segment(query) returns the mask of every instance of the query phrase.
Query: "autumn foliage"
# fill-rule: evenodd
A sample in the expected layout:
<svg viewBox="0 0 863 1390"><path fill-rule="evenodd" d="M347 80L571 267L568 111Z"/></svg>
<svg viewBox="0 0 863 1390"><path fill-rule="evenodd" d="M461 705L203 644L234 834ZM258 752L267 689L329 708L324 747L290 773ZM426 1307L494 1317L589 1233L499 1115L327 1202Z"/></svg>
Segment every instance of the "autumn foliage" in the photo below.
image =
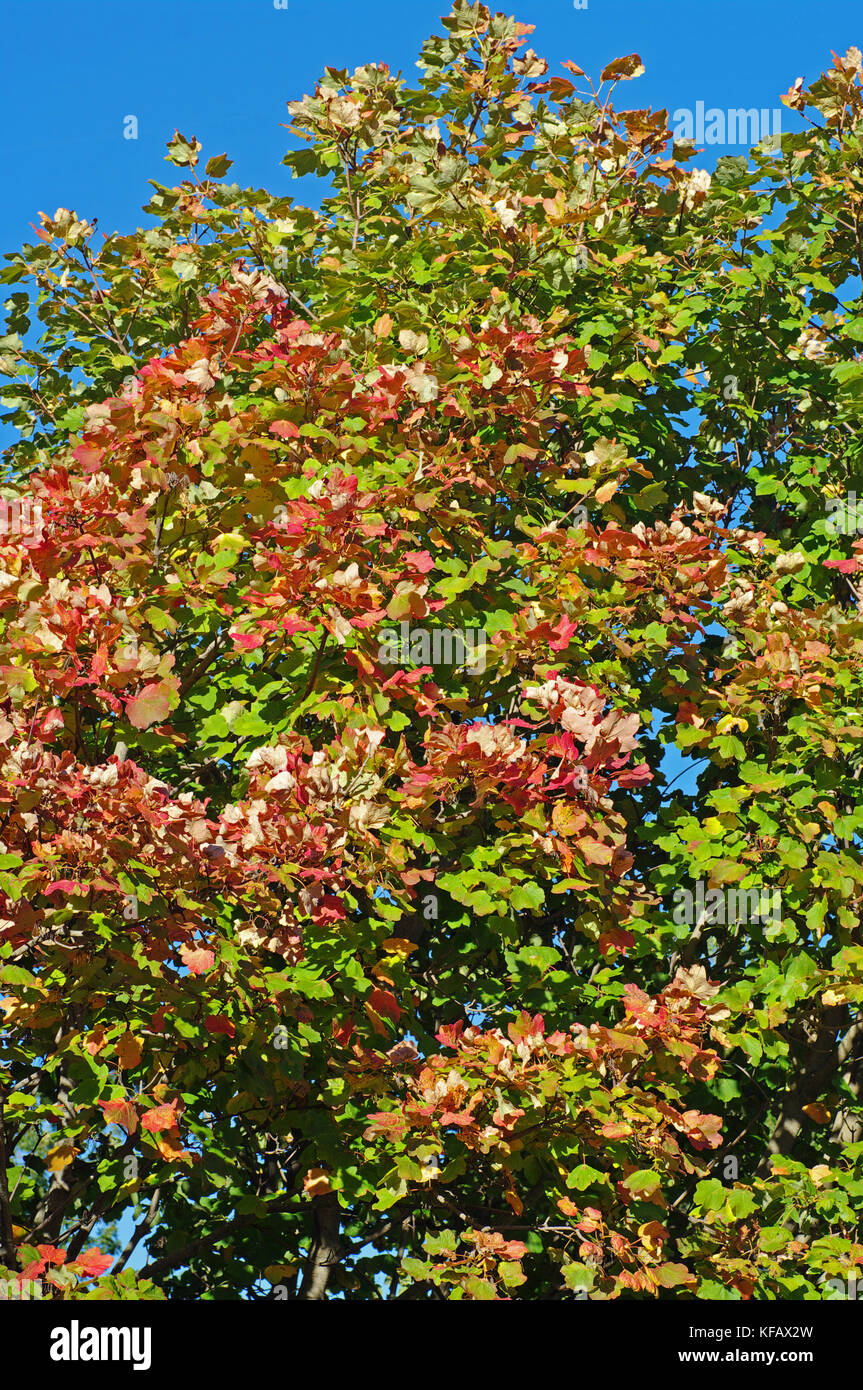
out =
<svg viewBox="0 0 863 1390"><path fill-rule="evenodd" d="M105 237L75 212L42 215L34 243L7 257L3 400L18 437L6 454L4 498L28 503L31 527L0 533L0 1258L4 1278L44 1278L55 1297L446 1299L816 1298L863 1265L859 1217L863 1172L860 770L863 765L863 539L832 526L827 501L861 491L861 58L856 48L784 102L810 118L775 151L721 160L711 180L672 139L667 111L616 110L617 87L643 71L636 54L609 65L596 89L573 62L557 76L526 45L530 27L457 2L412 88L382 64L326 74L313 96L290 103L292 173L327 180L319 208L228 182L224 155L199 168L199 142L176 135L167 153L182 182L153 186L147 230ZM781 893L781 919L678 920L675 888ZM482 632L481 661L387 661L383 633Z"/></svg>

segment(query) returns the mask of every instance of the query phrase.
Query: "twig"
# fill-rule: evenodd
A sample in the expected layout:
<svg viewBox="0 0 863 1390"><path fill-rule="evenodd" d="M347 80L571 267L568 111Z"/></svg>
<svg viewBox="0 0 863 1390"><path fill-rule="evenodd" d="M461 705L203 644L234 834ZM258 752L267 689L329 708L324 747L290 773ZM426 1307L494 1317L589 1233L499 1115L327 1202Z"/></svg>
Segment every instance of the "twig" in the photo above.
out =
<svg viewBox="0 0 863 1390"><path fill-rule="evenodd" d="M328 633L325 628L321 641L318 647L316 656L309 680L300 703L304 702L312 692L315 686L320 667L322 657L328 638Z"/></svg>

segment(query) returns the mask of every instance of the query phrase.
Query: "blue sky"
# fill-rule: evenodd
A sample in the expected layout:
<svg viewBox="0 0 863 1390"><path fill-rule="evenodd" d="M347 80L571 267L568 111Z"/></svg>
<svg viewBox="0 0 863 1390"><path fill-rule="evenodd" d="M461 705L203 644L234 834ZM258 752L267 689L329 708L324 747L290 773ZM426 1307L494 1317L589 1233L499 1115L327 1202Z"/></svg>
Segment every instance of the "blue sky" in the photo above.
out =
<svg viewBox="0 0 863 1390"><path fill-rule="evenodd" d="M285 102L312 90L325 65L352 68L366 61L385 61L413 81L416 56L424 36L441 30L439 15L449 9L447 0L292 0L284 10L269 0L69 0L3 0L1 22L4 41L0 70L4 99L2 149L4 196L0 219L0 251L11 251L33 237L29 227L39 212L69 206L107 232L139 225L149 177L172 182L174 172L163 160L165 144L176 128L203 141L205 156L225 151L236 161L231 175L239 184L298 194L280 160L287 147ZM571 58L595 77L611 58L637 50L648 68L643 78L619 88L621 104L668 108L705 106L773 108L797 76L812 78L830 63L829 53L861 41L863 18L859 0L588 0L588 9L575 9L572 0L512 0L501 7L537 29L530 42L558 72L561 61ZM128 114L138 117L139 139L123 139L123 120ZM720 150L713 147L698 162L710 168Z"/></svg>

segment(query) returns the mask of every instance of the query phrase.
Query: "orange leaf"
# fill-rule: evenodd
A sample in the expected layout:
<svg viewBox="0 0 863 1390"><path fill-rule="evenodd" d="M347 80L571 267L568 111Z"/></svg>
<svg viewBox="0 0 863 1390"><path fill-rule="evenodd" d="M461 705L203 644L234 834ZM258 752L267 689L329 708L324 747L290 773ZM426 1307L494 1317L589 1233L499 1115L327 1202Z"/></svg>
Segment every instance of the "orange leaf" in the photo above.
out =
<svg viewBox="0 0 863 1390"><path fill-rule="evenodd" d="M817 1102L808 1104L802 1107L804 1113L816 1124L825 1124L830 1121L831 1115L825 1106Z"/></svg>
<svg viewBox="0 0 863 1390"><path fill-rule="evenodd" d="M504 1198L513 1210L516 1215L522 1215L524 1208L523 1202L513 1187L504 1193Z"/></svg>
<svg viewBox="0 0 863 1390"><path fill-rule="evenodd" d="M333 1190L328 1176L325 1170L319 1167L309 1169L303 1180L303 1188L305 1195L311 1198L328 1194Z"/></svg>
<svg viewBox="0 0 863 1390"><path fill-rule="evenodd" d="M97 1277L105 1273L113 1262L113 1257L109 1255L103 1255L98 1247L87 1250L74 1261L74 1267L83 1270L86 1275L93 1277Z"/></svg>
<svg viewBox="0 0 863 1390"><path fill-rule="evenodd" d="M394 995L389 990L374 989L371 994L368 1001L372 1009L379 1015L391 1018L397 1023L402 1011Z"/></svg>
<svg viewBox="0 0 863 1390"><path fill-rule="evenodd" d="M184 1162L191 1160L191 1154L183 1149L179 1129L173 1128L157 1138L156 1142L159 1153L167 1162Z"/></svg>
<svg viewBox="0 0 863 1390"><path fill-rule="evenodd" d="M624 57L614 60L601 72L601 82L624 80L629 80L641 75L645 70L644 64L638 54L634 53Z"/></svg>
<svg viewBox="0 0 863 1390"><path fill-rule="evenodd" d="M65 1141L48 1152L46 1159L47 1165L51 1172L56 1173L60 1172L73 1161L80 1150L69 1141Z"/></svg>
<svg viewBox="0 0 863 1390"><path fill-rule="evenodd" d="M84 1043L84 1048L91 1056L95 1056L100 1050L106 1046L107 1040L104 1029L100 1024L93 1032Z"/></svg>
<svg viewBox="0 0 863 1390"><path fill-rule="evenodd" d="M151 1133L157 1133L161 1131L173 1129L176 1125L176 1102L159 1105L149 1110L141 1117L141 1127Z"/></svg>
<svg viewBox="0 0 863 1390"><path fill-rule="evenodd" d="M120 1069L130 1069L135 1067L139 1064L142 1054L142 1041L128 1030L116 1041L115 1048Z"/></svg>
<svg viewBox="0 0 863 1390"><path fill-rule="evenodd" d="M166 719L171 709L171 697L174 693L172 687L164 682L158 682L147 684L138 695L129 701L126 707L126 716L135 728L145 729L155 723Z"/></svg>
<svg viewBox="0 0 863 1390"><path fill-rule="evenodd" d="M618 488L618 479L612 479L602 485L596 492L596 499L600 504L604 504L614 495Z"/></svg>

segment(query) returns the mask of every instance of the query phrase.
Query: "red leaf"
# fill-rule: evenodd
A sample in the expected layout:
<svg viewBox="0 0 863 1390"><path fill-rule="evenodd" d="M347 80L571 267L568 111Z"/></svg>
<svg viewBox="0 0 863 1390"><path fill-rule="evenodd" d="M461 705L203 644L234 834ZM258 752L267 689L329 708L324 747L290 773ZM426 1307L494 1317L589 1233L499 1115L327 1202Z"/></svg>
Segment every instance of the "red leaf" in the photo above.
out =
<svg viewBox="0 0 863 1390"><path fill-rule="evenodd" d="M82 1270L87 1276L97 1277L105 1273L110 1267L113 1262L113 1257L109 1255L103 1255L97 1246L86 1251L78 1257L73 1266Z"/></svg>
<svg viewBox="0 0 863 1390"><path fill-rule="evenodd" d="M573 633L577 630L578 624L570 620L564 615L563 615L553 630L558 634L557 639L549 643L551 649L557 651L564 650L569 644Z"/></svg>
<svg viewBox="0 0 863 1390"><path fill-rule="evenodd" d="M180 947L179 954L191 974L198 976L206 973L213 967L215 960L215 955L213 951L205 948L194 949L184 945Z"/></svg>
<svg viewBox="0 0 863 1390"><path fill-rule="evenodd" d="M212 1034L224 1034L232 1038L235 1036L236 1029L233 1023L225 1015L210 1015L204 1021L205 1029Z"/></svg>
<svg viewBox="0 0 863 1390"><path fill-rule="evenodd" d="M390 991L379 989L374 989L371 994L368 1002L375 1012L384 1017L388 1017L397 1022L401 1015L402 1011L395 997Z"/></svg>
<svg viewBox="0 0 863 1390"><path fill-rule="evenodd" d="M258 633L237 633L231 630L230 635L235 645L239 647L241 650L248 651L254 650L264 645L264 637Z"/></svg>
<svg viewBox="0 0 863 1390"><path fill-rule="evenodd" d="M46 895L55 892L61 892L67 895L74 895L84 891L84 885L78 881L67 879L62 879L51 882L44 890Z"/></svg>
<svg viewBox="0 0 863 1390"><path fill-rule="evenodd" d="M346 1021L341 1021L334 1019L332 1025L332 1032L333 1040L341 1046L347 1046L354 1031L354 1022L352 1014Z"/></svg>
<svg viewBox="0 0 863 1390"><path fill-rule="evenodd" d="M175 1128L177 1123L176 1101L171 1103L159 1105L147 1111L141 1118L141 1125L143 1129L151 1133L155 1133Z"/></svg>
<svg viewBox="0 0 863 1390"><path fill-rule="evenodd" d="M66 1251L53 1246L45 1244L39 1244L37 1248L43 1260L49 1263L61 1265L66 1261Z"/></svg>
<svg viewBox="0 0 863 1390"><path fill-rule="evenodd" d="M283 631L288 635L293 635L298 632L307 632L314 631L314 625L293 615L288 615L280 620L280 625Z"/></svg>
<svg viewBox="0 0 863 1390"><path fill-rule="evenodd" d="M413 569L421 573L426 573L434 567L435 562L429 552L425 551L417 551L407 552L404 556L405 563Z"/></svg>

